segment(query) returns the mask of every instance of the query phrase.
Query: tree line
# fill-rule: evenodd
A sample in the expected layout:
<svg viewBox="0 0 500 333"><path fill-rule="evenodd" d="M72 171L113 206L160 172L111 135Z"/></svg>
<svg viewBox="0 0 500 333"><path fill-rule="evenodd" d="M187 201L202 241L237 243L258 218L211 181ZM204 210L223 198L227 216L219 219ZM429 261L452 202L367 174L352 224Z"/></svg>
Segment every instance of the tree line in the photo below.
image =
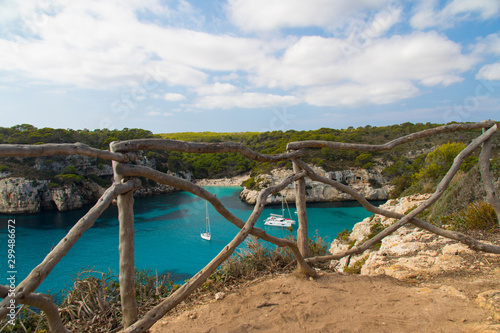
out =
<svg viewBox="0 0 500 333"><path fill-rule="evenodd" d="M99 149L108 149L111 141L150 138L164 138L195 142L239 142L258 152L268 154L277 154L285 152L287 143L295 141L314 140L322 140L353 143L381 144L402 136L442 125L443 124L421 123L414 124L407 122L402 124L383 126L350 127L343 129L321 128L317 130L296 130L261 132L237 132L227 133L205 132L190 132L155 134L148 130L133 128L126 128L119 130L100 129L92 130L85 129L81 130L45 128L38 128L29 124L23 124L10 127L0 127L0 143L13 144L71 143L80 142ZM478 130L446 133L403 145L389 152L377 152L371 153L346 150L334 150L326 148L311 150L305 161L322 167L328 171L341 170L351 167L372 168L375 164L392 165L385 174L390 178L400 180L400 184L410 185L408 178L402 177L411 171L418 172L422 160L432 148L451 142L466 144L479 134ZM196 154L171 151L143 151L143 158L153 161L157 170L177 172L183 171L192 173L195 178L216 178L229 177L249 172L254 176L271 170L276 167L291 167L291 163L287 161L273 164L257 162L246 158L236 153ZM7 159L0 162L0 171L15 170ZM422 156L409 157L404 154L409 151L422 152ZM496 135L494 156L498 156L499 139ZM24 159L25 164L32 165L35 161ZM110 163L106 161L95 161L100 164Z"/></svg>

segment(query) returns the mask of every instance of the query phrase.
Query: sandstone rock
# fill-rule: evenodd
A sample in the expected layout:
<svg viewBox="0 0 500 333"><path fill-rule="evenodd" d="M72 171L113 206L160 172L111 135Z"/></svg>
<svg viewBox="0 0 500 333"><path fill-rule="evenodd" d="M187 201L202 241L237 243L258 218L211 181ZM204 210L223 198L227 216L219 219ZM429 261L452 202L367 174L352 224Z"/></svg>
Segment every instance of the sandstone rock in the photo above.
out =
<svg viewBox="0 0 500 333"><path fill-rule="evenodd" d="M462 292L455 288L455 287L447 285L443 285L437 290L439 290L450 296L462 298L462 299L466 300L468 299L466 295Z"/></svg>
<svg viewBox="0 0 500 333"><path fill-rule="evenodd" d="M223 292L217 292L215 295L215 300L221 300L225 298L225 293Z"/></svg>
<svg viewBox="0 0 500 333"><path fill-rule="evenodd" d="M467 246L409 225L401 228L383 239L378 250L371 249L356 257L352 257L349 263L349 267L363 256L369 255L361 269L361 275L379 275L384 274L399 279L405 279L423 274L433 275L445 271L450 271L458 269L463 265L464 261L459 254L472 252ZM332 244L329 251L333 254L346 251L347 244L354 241L358 243L364 240L370 233L370 229L376 223L380 223L387 227L397 220L376 215L356 224L346 243L336 240ZM431 195L415 195L407 197L388 201L380 208L400 213L404 213L425 201ZM344 266L349 262L344 258L331 264L339 271L343 271Z"/></svg>
<svg viewBox="0 0 500 333"><path fill-rule="evenodd" d="M478 295L476 299L476 303L481 307L491 311L493 315L493 320L500 321L500 290L489 290Z"/></svg>

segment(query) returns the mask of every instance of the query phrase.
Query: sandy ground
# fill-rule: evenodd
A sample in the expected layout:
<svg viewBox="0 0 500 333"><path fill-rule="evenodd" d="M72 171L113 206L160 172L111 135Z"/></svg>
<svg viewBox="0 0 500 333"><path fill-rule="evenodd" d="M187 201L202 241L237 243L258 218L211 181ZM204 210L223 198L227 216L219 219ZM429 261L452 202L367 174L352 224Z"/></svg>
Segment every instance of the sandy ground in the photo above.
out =
<svg viewBox="0 0 500 333"><path fill-rule="evenodd" d="M430 277L423 277L403 282L387 276L372 276L349 275L338 273L325 273L316 281L290 274L277 276L247 283L234 291L228 293L224 299L216 301L211 296L209 303L195 307L173 315L167 315L152 327L151 332L155 333L178 332L290 332L474 332L500 332L500 322L496 321L492 311L479 306L476 300L480 293L490 290L500 290L500 269L497 264L479 270L463 271Z"/></svg>
<svg viewBox="0 0 500 333"><path fill-rule="evenodd" d="M194 181L194 184L201 186L240 186L242 182L248 179L250 175L246 174L230 178L210 179L199 179Z"/></svg>

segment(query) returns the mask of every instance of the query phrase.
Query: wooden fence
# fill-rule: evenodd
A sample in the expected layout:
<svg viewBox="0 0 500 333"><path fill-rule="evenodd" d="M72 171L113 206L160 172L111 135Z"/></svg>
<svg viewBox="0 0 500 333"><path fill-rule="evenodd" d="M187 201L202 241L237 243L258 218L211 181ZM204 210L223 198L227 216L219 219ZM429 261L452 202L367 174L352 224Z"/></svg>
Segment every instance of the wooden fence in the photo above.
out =
<svg viewBox="0 0 500 333"><path fill-rule="evenodd" d="M45 311L51 332L70 332L62 323L57 307L49 297L34 291L49 275L54 267L113 201L117 199L119 227L119 277L121 304L123 315L123 332L144 332L197 288L221 265L250 234L281 247L287 247L294 253L299 270L312 277L318 277L312 264L363 252L399 228L408 223L442 236L467 244L471 249L500 254L500 246L485 244L461 233L442 229L414 217L438 200L464 161L476 148L481 147L479 165L488 200L500 218L500 201L495 191L489 167L492 145L491 137L498 131L495 121L487 120L477 123L446 125L401 137L382 145L357 144L326 141L311 141L289 142L286 153L275 155L260 154L239 143L228 142L220 143L195 143L164 139L146 139L112 142L109 151L99 150L80 143L69 144L13 145L6 144L0 145L0 157L34 157L58 155L83 155L111 160L113 165L114 181L97 202L75 225L17 287L13 293L8 286L0 286L0 320L9 314L9 305L23 303ZM141 187L141 181L136 177L142 177L192 193L210 202L221 215L240 229L231 242L201 270L162 302L139 319L135 295L134 228L133 191ZM373 206L360 194L348 186L316 174L301 158L308 155L308 149L324 147L343 150L372 151L384 151L415 140L446 132L471 130L483 129L482 133L457 155L451 167L427 201L406 215L389 211ZM215 195L190 182L158 171L148 167L135 164L136 158L134 152L141 150L164 150L204 154L209 153L235 152L257 161L265 162L292 161L294 172L279 184L261 190L251 215L247 221L243 221L230 212ZM349 194L371 212L400 220L366 242L343 253L312 258L309 253L305 194L305 177L324 183ZM267 196L282 190L294 182L298 220L297 241L279 238L270 235L254 225L263 211Z"/></svg>

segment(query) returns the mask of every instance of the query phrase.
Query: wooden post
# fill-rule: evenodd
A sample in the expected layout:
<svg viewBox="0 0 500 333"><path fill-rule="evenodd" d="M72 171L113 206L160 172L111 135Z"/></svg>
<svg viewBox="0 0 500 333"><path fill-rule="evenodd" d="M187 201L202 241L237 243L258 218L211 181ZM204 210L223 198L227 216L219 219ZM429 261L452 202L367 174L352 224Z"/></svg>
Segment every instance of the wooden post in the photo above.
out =
<svg viewBox="0 0 500 333"><path fill-rule="evenodd" d="M479 159L479 167L485 189L486 193L486 201L492 206L496 213L498 221L500 227L500 199L498 198L491 174L490 169L490 161L492 146L492 142L491 137L483 143L481 153ZM486 129L483 129L483 133L484 133ZM496 125L493 126L496 127Z"/></svg>
<svg viewBox="0 0 500 333"><path fill-rule="evenodd" d="M133 206L134 202L133 195L133 190L124 194L118 196L117 201L119 228L119 252L120 256L119 263L119 278L121 303L123 318L122 320L124 328L128 327L138 320L138 312L136 300L135 283L135 270L134 217ZM125 180L123 176L116 170L119 162L113 161L114 181L119 183ZM114 151L112 143L110 145L111 151Z"/></svg>
<svg viewBox="0 0 500 333"><path fill-rule="evenodd" d="M305 179L300 177L295 183L296 209L297 209L298 223L299 226L297 232L297 244L300 252L305 259L311 256L310 253L308 231L307 219L306 206L306 194ZM302 170L300 166L293 160L293 167L294 173L298 173Z"/></svg>

